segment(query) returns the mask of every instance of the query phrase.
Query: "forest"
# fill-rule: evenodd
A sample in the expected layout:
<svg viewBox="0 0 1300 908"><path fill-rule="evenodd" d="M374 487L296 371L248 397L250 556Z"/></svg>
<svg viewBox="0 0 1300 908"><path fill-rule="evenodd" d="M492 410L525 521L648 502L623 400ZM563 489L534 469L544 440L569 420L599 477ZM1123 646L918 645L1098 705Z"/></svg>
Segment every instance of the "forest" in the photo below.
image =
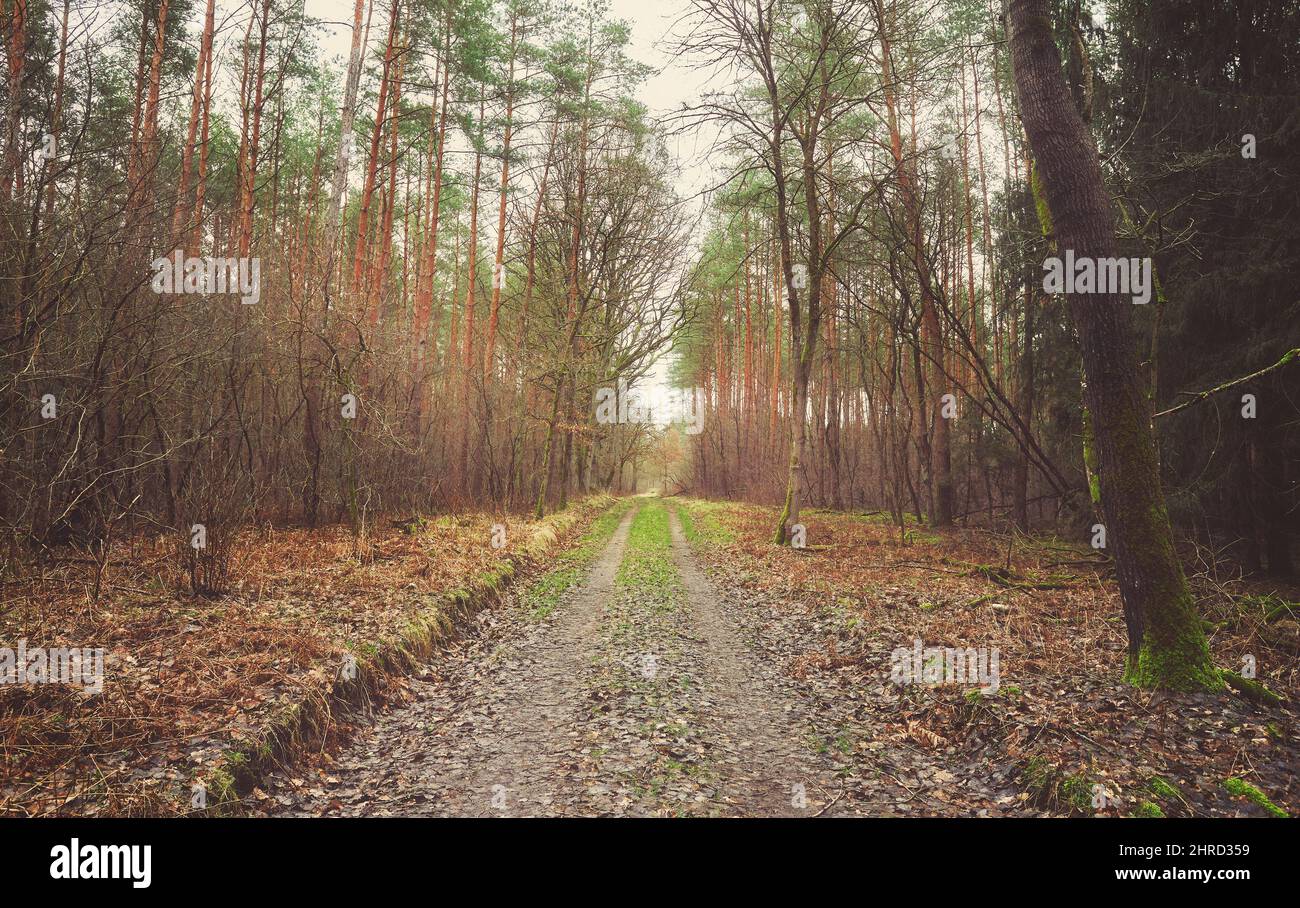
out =
<svg viewBox="0 0 1300 908"><path fill-rule="evenodd" d="M965 816L1264 817L1300 811L1300 295L1300 8L1277 0L0 0L0 812L0 816Z"/></svg>

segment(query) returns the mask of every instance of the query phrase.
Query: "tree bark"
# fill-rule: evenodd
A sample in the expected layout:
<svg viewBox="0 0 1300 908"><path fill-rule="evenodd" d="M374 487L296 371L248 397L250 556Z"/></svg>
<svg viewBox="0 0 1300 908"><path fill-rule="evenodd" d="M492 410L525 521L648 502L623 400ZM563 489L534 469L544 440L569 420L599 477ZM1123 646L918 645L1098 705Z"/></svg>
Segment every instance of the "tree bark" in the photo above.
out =
<svg viewBox="0 0 1300 908"><path fill-rule="evenodd" d="M421 273L418 283L414 331L416 350L421 353L427 348L431 350L436 346L436 329L430 339L427 328L431 313L437 249L439 224L451 62L451 14L447 13L442 60L443 81L440 101L438 107L438 126L436 132L436 152L431 151L430 173L427 194L430 198L426 230L428 234L422 254ZM433 355L422 355L420 359L424 365L433 361ZM421 392L421 411L423 410L424 398ZM434 141L431 133L430 142Z"/></svg>
<svg viewBox="0 0 1300 908"><path fill-rule="evenodd" d="M355 109L363 57L362 38L362 18L366 0L356 0L355 5L351 48L341 114L340 141L336 153L329 207L327 239L333 244L338 245L341 199L346 183L346 175L353 143ZM334 248L332 244L329 258L332 263Z"/></svg>
<svg viewBox="0 0 1300 908"><path fill-rule="evenodd" d="M395 49L400 9L400 0L393 0L390 12L389 30L386 45L374 127L371 138L367 169L367 174L360 205L353 266L353 289L360 291L368 245L369 217L377 176L377 169L384 117L387 109L389 85ZM363 300L369 300L368 289L361 294Z"/></svg>
<svg viewBox="0 0 1300 908"><path fill-rule="evenodd" d="M924 417L918 430L925 435L927 420L933 419L934 437L933 448L927 466L933 477L934 499L930 523L935 526L949 526L952 522L954 492L951 471L949 422L941 416L940 398L944 392L944 351L922 231L921 203L916 192L911 162L904 157L895 84L896 75L888 33L888 20L882 3L877 0L876 11L880 32L882 71L892 157L907 224L913 263L921 289L922 344L926 354L925 395L930 399L917 401Z"/></svg>
<svg viewBox="0 0 1300 908"><path fill-rule="evenodd" d="M1071 294L1068 305L1079 336L1086 378L1084 397L1093 421L1107 539L1113 553L1129 634L1126 679L1138 686L1180 689L1216 689L1222 687L1175 549L1160 481L1155 443L1130 330L1131 302L1119 293ZM1116 256L1115 219L1094 144L1070 95L1052 33L1047 0L1010 0L1007 27L1021 116L1040 169L1060 253L1095 259Z"/></svg>
<svg viewBox="0 0 1300 908"><path fill-rule="evenodd" d="M499 321L499 312L504 280L504 259L510 167L510 157L513 122L513 115L515 59L518 45L518 14L516 8L511 15L511 43L506 86L505 117L496 244L488 328L485 342L484 377L490 380L494 373L495 345Z"/></svg>

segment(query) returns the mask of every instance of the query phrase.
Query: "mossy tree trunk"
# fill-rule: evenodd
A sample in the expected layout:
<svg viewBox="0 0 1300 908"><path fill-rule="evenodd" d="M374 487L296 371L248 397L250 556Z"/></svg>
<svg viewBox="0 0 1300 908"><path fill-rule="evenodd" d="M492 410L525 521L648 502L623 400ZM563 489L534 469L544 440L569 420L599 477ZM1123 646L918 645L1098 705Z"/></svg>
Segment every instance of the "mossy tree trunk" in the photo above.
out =
<svg viewBox="0 0 1300 908"><path fill-rule="evenodd" d="M1138 686L1180 689L1221 688L1188 586L1175 552L1160 481L1156 447L1131 334L1131 300L1119 293L1071 294L1068 306L1079 336L1086 377L1084 402L1090 414L1108 544L1115 561L1129 635L1127 679ZM1116 257L1115 217L1104 182L1095 145L1070 95L1051 28L1047 0L1009 0L1007 28L1021 115L1041 176L1060 255L1072 250L1076 259Z"/></svg>

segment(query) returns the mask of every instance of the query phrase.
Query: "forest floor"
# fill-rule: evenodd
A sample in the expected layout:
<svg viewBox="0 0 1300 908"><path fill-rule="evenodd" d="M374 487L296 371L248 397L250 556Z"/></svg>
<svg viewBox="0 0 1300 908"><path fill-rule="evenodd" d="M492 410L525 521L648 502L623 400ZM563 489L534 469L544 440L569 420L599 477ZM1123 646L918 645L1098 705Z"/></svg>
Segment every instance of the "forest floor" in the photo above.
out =
<svg viewBox="0 0 1300 908"><path fill-rule="evenodd" d="M575 552L578 538L616 504L609 496L596 496L540 521L477 514L382 522L359 539L345 527L247 529L231 543L228 588L221 596L195 596L186 587L186 540L165 537L125 540L110 548L99 599L91 597L96 568L91 559L66 551L39 571L4 583L0 641L11 649L24 639L29 647L101 647L106 651L100 691L62 684L0 685L0 816L73 815L177 815L216 809L220 801L238 797L231 784L250 753L266 752L272 730L309 715L319 737L333 738L340 715L338 696L349 659L365 690L348 689L349 699L365 707L404 700L406 679L393 663L414 661L411 650L454 632L451 620L497 596L505 571L528 576ZM192 797L196 782L206 788L201 802ZM494 548L494 524L505 531Z"/></svg>
<svg viewBox="0 0 1300 908"><path fill-rule="evenodd" d="M1104 563L1058 540L1001 537L976 530L901 533L878 515L808 514L808 547L798 551L769 544L775 510L751 505L640 497L618 523L586 537L587 560L577 576L572 564L478 615L473 628L430 663L411 685L412 702L380 714L343 748L322 752L313 764L279 771L250 801L264 814L304 816L1040 815L1259 815L1299 809L1294 619L1265 620L1271 598L1241 591L1224 603L1203 602L1218 664L1237 667L1246 651L1256 656L1261 680L1288 699L1281 704L1255 704L1231 694L1144 694L1121 683L1124 642L1118 599ZM920 641L932 646L999 648L999 684L896 684L891 676L891 653Z"/></svg>
<svg viewBox="0 0 1300 908"><path fill-rule="evenodd" d="M1119 600L1106 560L1085 547L1048 537L892 526L887 515L805 511L806 548L771 545L776 509L755 505L641 496L627 499L592 498L543 521L507 523L507 545L491 546L493 518L481 514L391 526L359 544L343 530L255 531L239 542L230 594L208 601L175 592L175 542L136 543L109 572L105 596L90 604L75 564L6 592L3 635L46 644L100 641L110 650L103 691L94 695L56 685L0 690L0 814L190 814L216 810L299 816L818 816L1266 815L1300 810L1296 591L1202 575L1193 577L1217 665L1239 671L1248 655L1279 702L1254 702L1233 694L1150 694L1121 682L1125 640ZM209 808L188 802L194 779L214 786L285 711L337 694L340 661L352 655L366 679L363 709L325 709L312 738L275 755ZM896 658L920 646L997 650L997 681L898 684ZM440 630L435 648L403 643L433 615ZM449 613L473 588L475 607ZM498 584L505 562L518 575Z"/></svg>
<svg viewBox="0 0 1300 908"><path fill-rule="evenodd" d="M676 515L657 499L640 499L609 538L582 581L542 608L526 595L507 608L480 613L480 630L431 665L410 707L385 713L370 730L314 774L282 773L268 789L267 812L305 816L334 815L605 816L726 815L790 816L833 808L859 813L890 813L891 796L883 786L861 801L833 803L844 788L828 748L812 746L807 705L794 689L795 683L743 637L750 615L739 601L722 595L696 568Z"/></svg>

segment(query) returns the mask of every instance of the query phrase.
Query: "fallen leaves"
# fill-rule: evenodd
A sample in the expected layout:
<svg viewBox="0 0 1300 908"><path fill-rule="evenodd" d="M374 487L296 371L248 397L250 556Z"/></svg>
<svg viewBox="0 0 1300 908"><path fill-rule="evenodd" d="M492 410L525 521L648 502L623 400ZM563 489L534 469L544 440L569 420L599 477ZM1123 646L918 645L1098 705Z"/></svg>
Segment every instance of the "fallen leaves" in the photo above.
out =
<svg viewBox="0 0 1300 908"><path fill-rule="evenodd" d="M788 677L815 699L828 739L845 723L855 723L874 735L876 764L854 761L864 776L883 764L917 793L906 809L945 815L1061 812L1059 796L1047 807L1026 797L1017 778L1027 759L1041 759L1069 778L1087 768L1117 794L1098 815L1126 815L1142 800L1160 800L1148 790L1152 777L1176 779L1187 803L1160 804L1171 815L1233 815L1257 809L1229 798L1221 782L1245 766L1253 783L1293 814L1300 808L1300 750L1295 711L1300 685L1286 616L1267 622L1221 596L1201 595L1201 613L1214 624L1211 645L1219 664L1237 668L1246 653L1256 654L1271 689L1287 698L1280 706L1260 706L1228 694L1148 694L1121 682L1126 646L1122 610L1109 565L1057 541L1017 538L1009 556L1007 537L972 529L928 530L905 543L882 518L812 510L804 513L808 539L820 547L798 553L769 543L777 509L752 504L708 502L707 513L730 536L702 548L715 576L738 588L773 627L765 639L780 654ZM968 699L968 686L899 687L890 683L889 652L916 639L928 646L998 647L1002 688L997 694ZM1076 573L1060 574L1063 563Z"/></svg>
<svg viewBox="0 0 1300 908"><path fill-rule="evenodd" d="M217 764L235 741L254 739L272 718L330 690L344 656L397 636L416 616L428 616L447 592L521 554L521 547L539 535L561 543L578 531L569 518L591 519L606 500L574 504L563 533L555 534L555 517L536 523L477 513L433 520L414 535L394 526L368 538L368 557L358 560L355 540L346 528L294 529L248 528L234 544L230 594L216 599L191 598L170 537L118 541L112 559L110 593L92 607L83 589L94 566L66 560L38 575L5 584L0 644L27 638L32 645L102 646L107 650L102 694L87 697L80 689L56 685L0 687L0 814L154 815L182 813L190 808L189 781ZM509 544L500 550L491 547L491 525L505 521ZM395 701L409 695L402 679L392 678L381 696Z"/></svg>

